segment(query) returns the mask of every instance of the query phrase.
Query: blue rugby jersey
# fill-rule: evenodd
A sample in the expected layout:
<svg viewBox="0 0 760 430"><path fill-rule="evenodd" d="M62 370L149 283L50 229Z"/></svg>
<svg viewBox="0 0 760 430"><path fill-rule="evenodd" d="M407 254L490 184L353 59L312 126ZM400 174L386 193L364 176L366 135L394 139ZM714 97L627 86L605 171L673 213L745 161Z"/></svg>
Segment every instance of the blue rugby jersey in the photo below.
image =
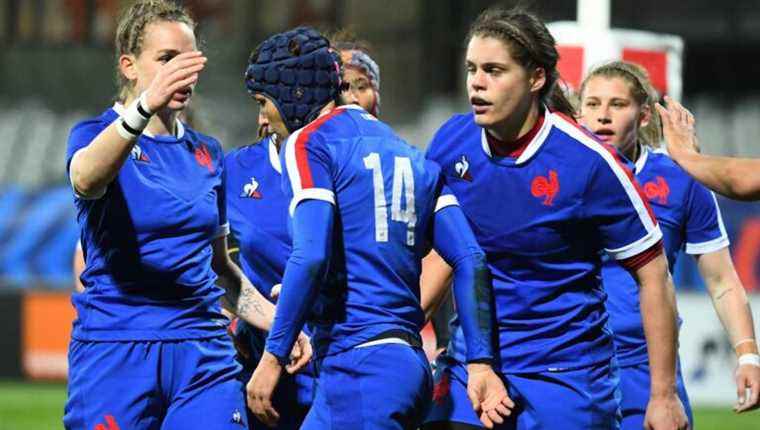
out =
<svg viewBox="0 0 760 430"><path fill-rule="evenodd" d="M592 138L563 116L545 111L543 123L519 158L492 156L484 130L474 122L473 114L455 115L439 129L428 150L427 157L440 165L447 185L455 195L486 255L492 273L501 367L507 373L538 372L584 367L610 359L614 351L604 304L606 297L600 281L601 251L605 250L616 259L626 259L642 253L657 243L662 235L651 212L627 170L620 163L614 149ZM457 360L464 361L462 332L455 319L450 353Z"/></svg>
<svg viewBox="0 0 760 430"><path fill-rule="evenodd" d="M86 265L82 278L86 292L72 296L78 317L74 324L72 337L79 340L117 341L122 340L168 340L198 338L223 335L225 326L218 302L224 291L215 285L216 276L211 267L212 254L211 241L228 233L222 175L222 149L217 141L178 123L178 136L151 136L142 134L115 179L99 199L86 199L74 196ZM117 104L97 117L76 124L70 134L67 151L67 171L74 153L90 144L96 136L118 117L122 106Z"/></svg>
<svg viewBox="0 0 760 430"><path fill-rule="evenodd" d="M227 154L224 163L227 211L231 231L237 240L240 250L240 266L244 273L262 295L269 298L272 286L281 282L286 263L291 251L291 241L287 226L289 200L282 191L282 171L278 151L270 136L255 144L236 149Z"/></svg>
<svg viewBox="0 0 760 430"><path fill-rule="evenodd" d="M434 211L457 202L450 194L439 200L442 187L438 166L424 158L420 152L403 141L386 125L357 106L351 105L336 108L290 136L282 155L285 167L283 185L288 195L292 197L289 209L291 216L298 202L308 199L322 200L335 205L335 231L327 282L320 286L316 300L307 319L314 332L313 340L317 356L333 354L360 344L388 330L401 329L417 337L424 321L424 315L419 304L419 280L422 257L430 250L431 222Z"/></svg>
<svg viewBox="0 0 760 430"><path fill-rule="evenodd" d="M665 251L671 271L675 266L676 259L682 250L688 254L699 255L716 251L728 246L729 242L714 195L685 172L664 153L641 147L641 154L635 165L635 174L657 218L663 233ZM605 259L602 271L603 284L608 295L607 306L620 366L630 366L648 362L647 349L639 306L639 288L632 276L613 260Z"/></svg>

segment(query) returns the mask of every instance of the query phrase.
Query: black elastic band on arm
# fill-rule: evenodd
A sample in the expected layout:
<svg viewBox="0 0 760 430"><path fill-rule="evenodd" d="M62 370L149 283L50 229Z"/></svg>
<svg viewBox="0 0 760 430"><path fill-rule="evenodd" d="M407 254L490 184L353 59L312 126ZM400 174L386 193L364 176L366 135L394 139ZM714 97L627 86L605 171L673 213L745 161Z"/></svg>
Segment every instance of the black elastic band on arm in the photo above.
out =
<svg viewBox="0 0 760 430"><path fill-rule="evenodd" d="M137 108L138 113L144 118L147 120L148 120L152 117L151 116L143 106L141 102L138 102L136 106Z"/></svg>

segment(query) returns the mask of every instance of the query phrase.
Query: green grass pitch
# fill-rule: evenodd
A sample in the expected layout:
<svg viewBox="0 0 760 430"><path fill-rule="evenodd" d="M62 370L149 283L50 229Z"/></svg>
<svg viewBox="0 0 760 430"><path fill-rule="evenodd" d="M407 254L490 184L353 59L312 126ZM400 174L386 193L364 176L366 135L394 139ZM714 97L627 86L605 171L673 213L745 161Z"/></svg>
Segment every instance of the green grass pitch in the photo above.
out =
<svg viewBox="0 0 760 430"><path fill-rule="evenodd" d="M63 428L61 421L66 394L65 385L60 383L38 383L18 381L0 381L0 430L55 430ZM760 430L760 411L755 411L747 415L736 415L727 408L696 408L695 413L696 430Z"/></svg>

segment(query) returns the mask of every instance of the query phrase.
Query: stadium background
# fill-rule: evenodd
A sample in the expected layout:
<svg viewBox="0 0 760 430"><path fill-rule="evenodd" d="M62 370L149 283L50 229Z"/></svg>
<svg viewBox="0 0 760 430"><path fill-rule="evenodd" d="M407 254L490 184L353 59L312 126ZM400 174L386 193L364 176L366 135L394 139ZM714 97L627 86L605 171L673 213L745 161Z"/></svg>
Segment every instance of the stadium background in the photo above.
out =
<svg viewBox="0 0 760 430"><path fill-rule="evenodd" d="M65 351L72 313L67 297L72 286L71 257L78 236L71 195L66 183L63 162L68 129L77 120L109 107L114 93L112 42L116 15L125 0L0 0L0 198L0 429L59 429L65 390L59 375L65 375ZM373 56L382 68L382 117L412 143L424 149L434 130L453 112L466 110L462 61L465 34L470 21L493 0L186 0L198 20L203 50L210 60L192 104L198 127L220 138L227 148L251 142L255 133L256 109L243 88L242 73L250 50L269 34L298 24L310 24L327 31L347 26L372 44ZM682 100L695 113L703 151L716 154L760 156L760 31L760 0L709 1L611 0L610 26L677 35L683 39ZM676 270L679 305L684 321L681 350L688 386L696 405L699 428L760 429L760 413L737 418L727 411L733 395L730 379L734 358L691 260L682 258ZM738 271L753 299L756 324L760 317L760 205L720 200ZM521 1L549 22L576 20L577 0Z"/></svg>

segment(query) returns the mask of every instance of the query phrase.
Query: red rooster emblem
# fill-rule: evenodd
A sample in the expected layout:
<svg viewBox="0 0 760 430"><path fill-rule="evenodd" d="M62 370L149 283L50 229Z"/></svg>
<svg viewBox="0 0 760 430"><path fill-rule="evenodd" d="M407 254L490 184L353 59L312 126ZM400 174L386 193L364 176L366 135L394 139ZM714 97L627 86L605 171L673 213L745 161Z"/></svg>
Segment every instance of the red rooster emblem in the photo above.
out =
<svg viewBox="0 0 760 430"><path fill-rule="evenodd" d="M533 179L531 186L531 192L534 197L540 198L544 197L542 204L546 206L552 206L554 198L559 191L560 187L557 172L554 170L549 170L548 178L544 176L538 176Z"/></svg>
<svg viewBox="0 0 760 430"><path fill-rule="evenodd" d="M644 184L644 192L647 198L651 201L657 200L657 202L663 205L668 204L668 198L670 193L670 189L668 184L666 180L661 176L657 176L654 181L650 181Z"/></svg>
<svg viewBox="0 0 760 430"><path fill-rule="evenodd" d="M205 144L201 144L198 148L195 149L195 158L199 165L204 166L211 172L215 171L212 164L212 159L210 154Z"/></svg>

